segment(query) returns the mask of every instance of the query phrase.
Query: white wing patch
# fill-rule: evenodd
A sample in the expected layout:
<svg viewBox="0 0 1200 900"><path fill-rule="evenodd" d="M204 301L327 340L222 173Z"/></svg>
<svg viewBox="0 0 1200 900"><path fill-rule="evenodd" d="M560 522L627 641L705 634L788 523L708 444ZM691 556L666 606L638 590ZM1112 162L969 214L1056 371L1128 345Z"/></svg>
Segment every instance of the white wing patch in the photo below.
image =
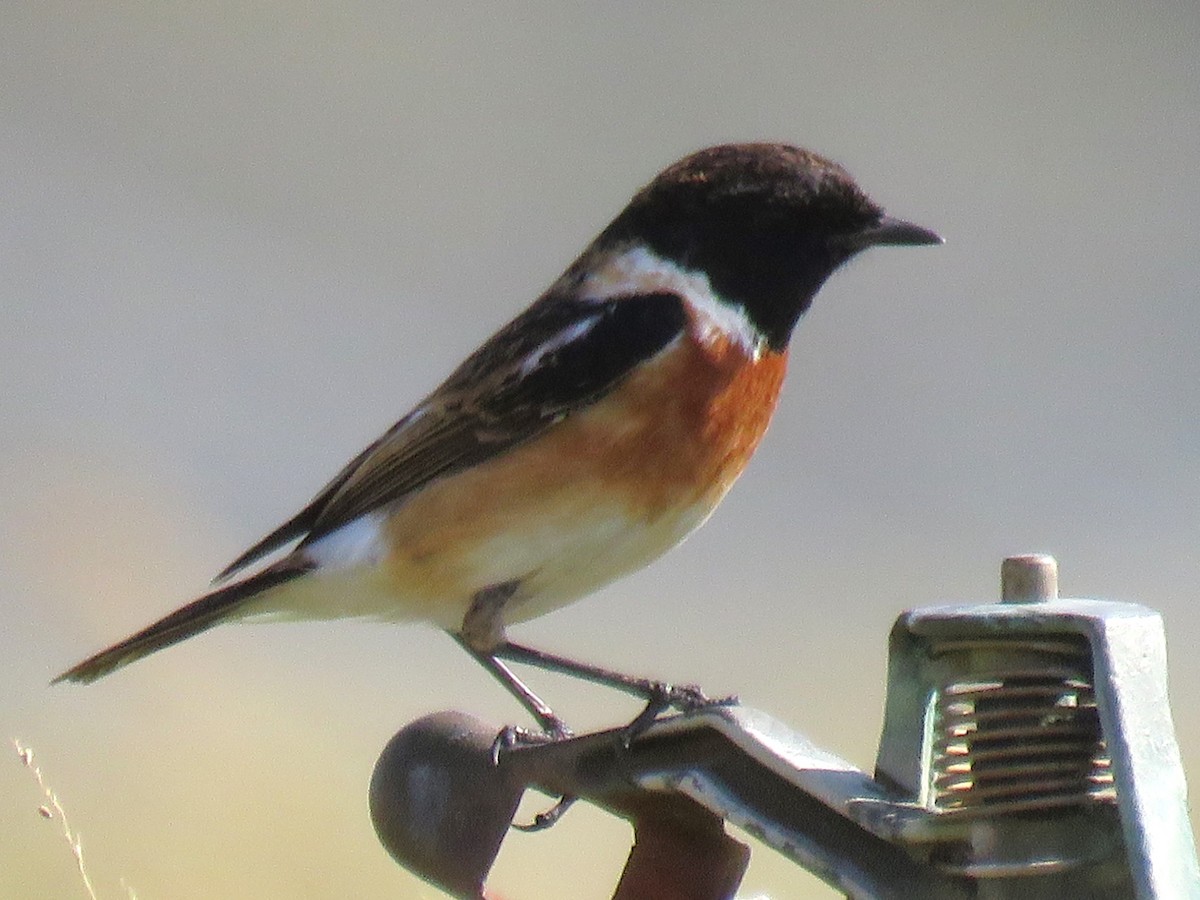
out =
<svg viewBox="0 0 1200 900"><path fill-rule="evenodd" d="M366 514L327 534L305 547L303 551L322 569L329 570L352 568L362 565L373 566L382 560L386 554L387 547L382 530L384 515L381 511Z"/></svg>
<svg viewBox="0 0 1200 900"><path fill-rule="evenodd" d="M753 360L760 358L766 347L766 339L758 330L741 307L723 300L715 293L707 276L702 272L685 269L661 257L645 246L638 244L614 253L607 259L593 266L580 285L580 294L584 300L599 302L618 296L666 292L678 294L684 298L692 311L697 339L710 343L719 337L731 340L742 347Z"/></svg>
<svg viewBox="0 0 1200 900"><path fill-rule="evenodd" d="M600 319L600 315L594 315L575 324L568 328L564 329L529 353L521 364L520 372L522 376L527 376L538 367L545 356L580 339L592 329Z"/></svg>

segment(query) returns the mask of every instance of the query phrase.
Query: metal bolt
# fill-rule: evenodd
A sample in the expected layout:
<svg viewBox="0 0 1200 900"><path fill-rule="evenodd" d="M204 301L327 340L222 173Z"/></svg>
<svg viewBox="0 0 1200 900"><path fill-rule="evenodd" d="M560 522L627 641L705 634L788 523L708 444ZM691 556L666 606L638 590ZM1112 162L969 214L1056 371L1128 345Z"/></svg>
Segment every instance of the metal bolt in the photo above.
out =
<svg viewBox="0 0 1200 900"><path fill-rule="evenodd" d="M1006 558L1001 565L1001 603L1027 603L1058 599L1058 567L1054 557L1046 554L1025 554Z"/></svg>

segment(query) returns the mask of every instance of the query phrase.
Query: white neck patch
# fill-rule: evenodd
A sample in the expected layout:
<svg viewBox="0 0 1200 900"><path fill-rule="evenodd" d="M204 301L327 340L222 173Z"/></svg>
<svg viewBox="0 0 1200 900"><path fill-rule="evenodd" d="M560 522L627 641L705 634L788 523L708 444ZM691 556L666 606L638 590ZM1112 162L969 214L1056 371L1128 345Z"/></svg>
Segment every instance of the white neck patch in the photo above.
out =
<svg viewBox="0 0 1200 900"><path fill-rule="evenodd" d="M623 250L607 255L589 270L579 284L579 295L583 300L598 302L621 296L665 292L674 293L684 297L695 313L694 325L698 339L709 343L720 338L729 339L741 347L756 361L766 349L766 339L758 330L741 307L722 300L713 289L707 276L703 272L685 269L659 256L644 245L636 244Z"/></svg>

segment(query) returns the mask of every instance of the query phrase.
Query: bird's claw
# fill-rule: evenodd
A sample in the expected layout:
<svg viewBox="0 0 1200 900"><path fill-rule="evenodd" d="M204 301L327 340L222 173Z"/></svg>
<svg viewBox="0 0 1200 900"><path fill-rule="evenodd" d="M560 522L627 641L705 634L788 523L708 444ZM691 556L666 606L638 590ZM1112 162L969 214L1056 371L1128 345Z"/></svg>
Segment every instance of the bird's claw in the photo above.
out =
<svg viewBox="0 0 1200 900"><path fill-rule="evenodd" d="M571 738L574 732L558 717L548 717L544 720L545 730L532 730L513 725L506 726L498 732L491 746L491 761L494 766L499 766L503 755L515 748L530 746L540 746ZM556 823L577 798L565 794L549 809L535 815L531 822L524 824L513 822L510 827L521 832L532 833L548 829Z"/></svg>
<svg viewBox="0 0 1200 900"><path fill-rule="evenodd" d="M710 698L695 684L677 685L658 683L656 687L656 695L661 697L667 708L675 708L681 712L688 713L718 707L734 706L740 702L736 694L717 698Z"/></svg>
<svg viewBox="0 0 1200 900"><path fill-rule="evenodd" d="M577 800L575 796L563 795L552 807L535 815L531 822L526 824L512 823L511 827L515 830L525 833L534 833L550 828L560 820L562 816Z"/></svg>
<svg viewBox="0 0 1200 900"><path fill-rule="evenodd" d="M647 686L647 702L644 708L620 733L621 742L627 750L632 741L654 723L662 713L670 709L675 709L682 713L692 713L716 707L736 706L740 701L736 694L718 698L710 698L695 684L676 685L665 682L650 682Z"/></svg>
<svg viewBox="0 0 1200 900"><path fill-rule="evenodd" d="M549 723L550 727L546 730L533 730L513 725L504 726L497 734L491 745L491 760L494 766L499 766L503 755L512 749L527 746L537 746L552 743L572 737L573 733L562 721L556 720Z"/></svg>

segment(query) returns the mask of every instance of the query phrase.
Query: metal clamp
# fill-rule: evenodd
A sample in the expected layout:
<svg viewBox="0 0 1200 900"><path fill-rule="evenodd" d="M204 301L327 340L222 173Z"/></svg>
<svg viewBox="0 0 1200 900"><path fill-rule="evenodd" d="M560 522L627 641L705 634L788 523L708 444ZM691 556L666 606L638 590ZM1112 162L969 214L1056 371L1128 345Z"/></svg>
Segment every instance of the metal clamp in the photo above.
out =
<svg viewBox="0 0 1200 900"><path fill-rule="evenodd" d="M542 745L515 747L493 763L495 727L459 713L440 713L407 725L388 744L371 779L371 813L380 839L399 863L460 897L478 897L525 789L581 797L633 822L636 839L615 897L733 897L750 850L724 833L724 822L731 822L852 898L1055 898L1200 898L1200 874L1186 804L1186 788L1167 701L1165 643L1159 615L1132 604L1057 599L1055 562L1047 556L1005 560L1001 604L926 608L902 614L891 632L887 707L874 778L755 709L721 708L659 720L627 747L618 728Z"/></svg>

